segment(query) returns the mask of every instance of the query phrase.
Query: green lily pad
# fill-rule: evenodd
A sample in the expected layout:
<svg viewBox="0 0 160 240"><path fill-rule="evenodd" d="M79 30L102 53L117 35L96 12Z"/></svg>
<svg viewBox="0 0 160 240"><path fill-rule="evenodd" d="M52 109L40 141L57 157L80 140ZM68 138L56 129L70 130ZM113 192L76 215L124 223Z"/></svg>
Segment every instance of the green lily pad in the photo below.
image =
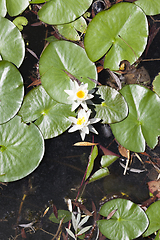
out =
<svg viewBox="0 0 160 240"><path fill-rule="evenodd" d="M86 175L85 180L89 177L93 169L94 163L94 161L98 154L98 150L97 146L94 146L94 147L90 156L89 157L89 161L87 169L87 171Z"/></svg>
<svg viewBox="0 0 160 240"><path fill-rule="evenodd" d="M55 217L54 213L51 214L49 218L52 222L56 223L60 223L60 220L64 217L63 223L65 223L69 221L70 219L71 221L71 212L70 212L66 210L58 210L58 218Z"/></svg>
<svg viewBox="0 0 160 240"><path fill-rule="evenodd" d="M88 77L97 80L97 71L94 63L89 60L84 49L73 43L66 41L56 41L49 44L41 55L39 63L39 69L41 77L41 81L44 88L49 95L55 100L62 103L70 103L68 99L68 94L63 91L70 89L70 82L71 82L70 78L64 70L71 74L82 82L84 83L88 83L88 89L90 90L95 87L95 83L92 82Z"/></svg>
<svg viewBox="0 0 160 240"><path fill-rule="evenodd" d="M128 107L126 102L123 96L116 90L110 87L106 86L100 86L99 88L98 86L98 91L96 93L101 95L101 97L104 101L100 104L95 104L96 108L95 107L96 114L95 118L100 118L104 121L101 123L111 123L118 122L124 119L128 114Z"/></svg>
<svg viewBox="0 0 160 240"><path fill-rule="evenodd" d="M138 0L134 3L138 6L144 11L146 15L156 15L160 13L160 1L158 0Z"/></svg>
<svg viewBox="0 0 160 240"><path fill-rule="evenodd" d="M17 27L21 32L23 30L23 26L26 26L28 23L28 21L25 17L21 16L22 17L18 17L13 20L13 22Z"/></svg>
<svg viewBox="0 0 160 240"><path fill-rule="evenodd" d="M1 17L5 17L5 16L7 12L6 4L6 0L1 0L0 3L0 15Z"/></svg>
<svg viewBox="0 0 160 240"><path fill-rule="evenodd" d="M41 161L44 154L44 140L41 133L37 127L33 124L27 125L20 120L22 119L18 116L15 116L14 118L6 123L0 125L0 167L1 165L0 172L0 182L6 182L15 181L20 179L28 175L36 169Z"/></svg>
<svg viewBox="0 0 160 240"><path fill-rule="evenodd" d="M155 239L153 240L160 240L160 230L159 230L156 235Z"/></svg>
<svg viewBox="0 0 160 240"><path fill-rule="evenodd" d="M44 3L49 1L51 0L33 0L29 2L31 3L29 4L37 4Z"/></svg>
<svg viewBox="0 0 160 240"><path fill-rule="evenodd" d="M152 203L148 208L146 211L147 217L148 215L149 221L150 223L148 228L146 232L142 235L145 237L149 236L150 235L160 229L160 201L159 201Z"/></svg>
<svg viewBox="0 0 160 240"><path fill-rule="evenodd" d="M104 62L104 68L108 68L111 70L119 70L119 65L122 60L128 60L131 64L135 62L143 52L145 48L147 43L148 33L148 24L146 16L142 10L134 4L132 3L123 2L123 3L116 4L107 10L101 12L96 15L88 26L84 40L84 44L88 57L94 62L98 60L106 54Z"/></svg>
<svg viewBox="0 0 160 240"><path fill-rule="evenodd" d="M67 104L62 104L55 101L49 96L41 85L34 88L25 96L23 104L18 114L22 117L23 121L28 123L31 122L35 121L34 123L38 126L41 131L43 135L44 139L52 138L57 136L61 134L65 131L71 126L71 122L69 121L68 117L71 116L75 117L76 116L74 112L71 112L71 108L72 107Z"/></svg>
<svg viewBox="0 0 160 240"><path fill-rule="evenodd" d="M3 60L5 60L9 61L13 63L18 67L21 65L24 58L25 52L25 46L24 41L20 32L14 24L6 18L0 17L0 54Z"/></svg>
<svg viewBox="0 0 160 240"><path fill-rule="evenodd" d="M107 217L112 211L116 210L112 217L111 218L107 220L107 219L97 221L97 223L101 233L109 239L114 240L121 239L125 240L129 240L134 239L138 237L145 231L149 224L149 221L146 214L145 213L139 206L129 200L123 199L116 199L109 201L103 205L99 212L102 216Z"/></svg>
<svg viewBox="0 0 160 240"><path fill-rule="evenodd" d="M153 81L152 86L153 84L153 89L160 97L160 72L155 78Z"/></svg>
<svg viewBox="0 0 160 240"><path fill-rule="evenodd" d="M5 61L0 61L0 124L1 124L8 121L16 115L21 106L23 99L24 95L24 91L23 80L21 75L17 69L12 63Z"/></svg>
<svg viewBox="0 0 160 240"><path fill-rule="evenodd" d="M128 104L129 108L129 114L127 118L120 122L116 123L110 125L113 133L118 142L127 149L136 152L145 152L145 140L150 148L154 148L158 142L158 137L160 134L160 122L159 118L160 114L160 99L157 94L145 87L136 84L132 84L124 87L119 91L124 97Z"/></svg>
<svg viewBox="0 0 160 240"><path fill-rule="evenodd" d="M93 0L52 0L48 2L39 10L38 15L40 20L44 22L52 25L56 25L61 24L68 23L83 15L90 6Z"/></svg>
<svg viewBox="0 0 160 240"><path fill-rule="evenodd" d="M6 0L6 2L7 10L10 16L16 16L22 13L29 5L29 0Z"/></svg>
<svg viewBox="0 0 160 240"><path fill-rule="evenodd" d="M65 24L61 25L58 25L56 26L60 34L66 38L73 41L77 41L80 40L80 36L77 31L81 32L81 33L85 32L86 28L87 28L87 24L84 18L82 17L81 17L76 20L70 23Z"/></svg>

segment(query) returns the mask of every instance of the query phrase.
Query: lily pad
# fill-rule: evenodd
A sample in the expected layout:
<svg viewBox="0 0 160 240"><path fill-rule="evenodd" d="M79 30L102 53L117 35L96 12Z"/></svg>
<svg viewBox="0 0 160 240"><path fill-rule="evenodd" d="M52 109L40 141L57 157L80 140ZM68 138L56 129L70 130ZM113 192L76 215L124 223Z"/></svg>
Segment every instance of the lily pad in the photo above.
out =
<svg viewBox="0 0 160 240"><path fill-rule="evenodd" d="M101 162L101 166L104 167L108 167L109 166L119 158L117 156L109 155L104 155L103 157L102 155Z"/></svg>
<svg viewBox="0 0 160 240"><path fill-rule="evenodd" d="M6 2L7 10L10 16L16 16L22 13L29 5L29 0L6 0Z"/></svg>
<svg viewBox="0 0 160 240"><path fill-rule="evenodd" d="M146 16L143 11L139 7L132 3L123 2L123 3L116 4L107 10L101 12L96 15L88 26L84 40L84 44L88 57L94 62L98 60L106 54L104 62L104 68L108 68L111 70L119 70L119 65L122 60L128 60L131 64L135 62L143 52L145 48L147 43L148 33L148 24Z"/></svg>
<svg viewBox="0 0 160 240"><path fill-rule="evenodd" d="M147 230L143 235L145 237L149 236L150 235L160 229L160 201L157 201L150 205L146 211L146 213L148 217L150 222L149 226Z"/></svg>
<svg viewBox="0 0 160 240"><path fill-rule="evenodd" d="M1 124L8 121L16 115L21 106L23 99L24 95L24 91L23 80L21 75L17 69L12 63L5 61L0 61L0 124Z"/></svg>
<svg viewBox="0 0 160 240"><path fill-rule="evenodd" d="M160 97L160 72L155 78L153 81L152 86L153 84L153 89Z"/></svg>
<svg viewBox="0 0 160 240"><path fill-rule="evenodd" d="M100 86L99 88L98 86L98 91L96 92L99 96L100 93L102 99L105 100L100 104L95 104L96 108L95 110L96 112L96 118L100 118L104 121L101 123L111 123L118 122L124 119L128 114L128 106L123 96L116 90L110 87L106 86Z"/></svg>
<svg viewBox="0 0 160 240"><path fill-rule="evenodd" d="M25 46L24 41L20 32L14 24L6 18L0 17L0 54L3 60L5 60L9 61L13 63L18 67L21 65L24 58L25 52Z"/></svg>
<svg viewBox="0 0 160 240"><path fill-rule="evenodd" d="M101 233L109 239L114 240L121 239L125 240L129 240L134 239L138 237L145 231L149 224L149 221L146 214L145 213L139 206L129 200L123 199L116 199L109 201L103 205L99 212L102 216L107 217L112 211L116 210L110 219L106 219L97 221L97 223Z"/></svg>
<svg viewBox="0 0 160 240"><path fill-rule="evenodd" d="M146 15L156 15L160 13L160 1L158 0L138 0L134 3L138 6L144 11Z"/></svg>
<svg viewBox="0 0 160 240"><path fill-rule="evenodd" d="M52 0L48 2L39 10L38 15L40 20L48 24L55 25L61 24L68 23L83 15L90 6L93 0Z"/></svg>
<svg viewBox="0 0 160 240"><path fill-rule="evenodd" d="M33 0L29 2L31 3L29 4L37 4L44 3L49 1L51 0Z"/></svg>
<svg viewBox="0 0 160 240"><path fill-rule="evenodd" d="M21 16L22 17L18 17L13 20L13 22L17 27L21 32L23 30L23 26L26 26L28 23L28 21L25 17Z"/></svg>
<svg viewBox="0 0 160 240"><path fill-rule="evenodd" d="M80 36L77 31L79 31L81 33L85 32L86 28L87 28L87 24L84 18L82 17L81 17L76 20L70 23L59 25L56 26L60 34L66 38L73 41L77 41L80 40Z"/></svg>
<svg viewBox="0 0 160 240"><path fill-rule="evenodd" d="M157 145L158 141L158 137L160 134L160 122L159 118L160 114L160 99L157 94L145 87L136 84L132 84L124 87L119 91L124 97L128 104L129 108L129 114L127 118L120 122L116 123L110 125L113 133L118 142L124 147L129 150L136 152L145 152L145 140L149 147L153 148Z"/></svg>
<svg viewBox="0 0 160 240"><path fill-rule="evenodd" d="M20 179L28 175L36 169L41 161L44 154L44 140L41 133L37 127L33 124L27 125L23 122L19 116L15 116L14 118L6 123L0 125L0 167L1 165L0 172L0 182L6 182L15 181Z"/></svg>
<svg viewBox="0 0 160 240"><path fill-rule="evenodd" d="M6 4L6 0L1 0L0 3L0 15L1 17L5 17L5 16L7 12Z"/></svg>
<svg viewBox="0 0 160 240"><path fill-rule="evenodd" d="M70 104L70 101L66 98L68 98L68 94L63 91L70 89L70 81L71 83L70 77L66 74L68 73L72 75L79 80L84 83L88 83L88 89L90 90L95 87L95 83L92 82L88 77L97 80L97 71L94 63L89 60L84 49L73 43L66 41L56 41L49 44L41 55L39 65L39 69L41 77L41 81L44 88L49 95L55 100L62 103L66 103Z"/></svg>
<svg viewBox="0 0 160 240"><path fill-rule="evenodd" d="M68 117L71 116L75 117L76 116L74 112L71 112L71 106L70 106L66 104L62 104L55 101L49 96L41 85L35 88L34 88L25 96L23 104L18 114L22 117L23 121L28 123L34 121L35 125L37 125L41 131L43 135L44 139L52 138L57 136L61 134L65 131L71 126L71 122L69 121Z"/></svg>

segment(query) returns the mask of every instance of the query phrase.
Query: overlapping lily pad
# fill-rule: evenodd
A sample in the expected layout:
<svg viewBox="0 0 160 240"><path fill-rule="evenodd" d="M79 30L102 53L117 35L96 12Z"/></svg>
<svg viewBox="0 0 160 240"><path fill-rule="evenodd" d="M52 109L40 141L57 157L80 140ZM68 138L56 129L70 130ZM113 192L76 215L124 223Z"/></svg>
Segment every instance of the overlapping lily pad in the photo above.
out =
<svg viewBox="0 0 160 240"><path fill-rule="evenodd" d="M25 52L25 46L24 41L20 32L18 29L12 22L5 18L1 17L0 18L0 54L3 60L5 60L9 61L13 63L18 67L20 66L24 58Z"/></svg>
<svg viewBox="0 0 160 240"><path fill-rule="evenodd" d="M101 104L95 104L96 108L95 107L96 113L96 118L101 118L103 121L103 123L111 123L118 122L122 120L126 117L127 117L128 111L128 106L123 96L116 90L110 87L106 86L100 86L99 88L98 86L98 90L96 93L101 96L99 97L103 100Z"/></svg>
<svg viewBox="0 0 160 240"><path fill-rule="evenodd" d="M125 59L129 61L131 64L135 62L143 52L145 48L147 43L148 33L148 24L147 19L144 13L141 8L132 3L125 3L114 4L111 8L110 8L97 14L93 19L89 25L87 29L84 41L84 45L87 53L90 59L94 62L98 60L106 54L104 62L104 68L108 68L112 70L118 70L120 62Z"/></svg>
<svg viewBox="0 0 160 240"><path fill-rule="evenodd" d="M40 10L38 13L40 20L46 23L54 25L68 23L83 15L90 6L92 2L92 0L52 0L48 2L40 9Z"/></svg>
<svg viewBox="0 0 160 240"><path fill-rule="evenodd" d="M5 17L5 16L7 12L6 4L6 0L1 0L0 3L0 15L1 17Z"/></svg>
<svg viewBox="0 0 160 240"><path fill-rule="evenodd" d="M147 230L143 235L145 237L146 237L152 234L160 229L160 201L157 201L150 205L146 211L146 213L148 217L150 222L149 226Z"/></svg>
<svg viewBox="0 0 160 240"><path fill-rule="evenodd" d="M135 1L135 4L141 8L142 8L146 15L156 15L160 13L160 1L158 0L139 0Z"/></svg>
<svg viewBox="0 0 160 240"><path fill-rule="evenodd" d="M121 239L125 240L129 240L134 239L138 237L145 231L149 224L149 221L144 211L137 205L129 200L123 199L116 199L109 201L103 205L99 212L102 216L106 217L113 212L113 216L107 220L108 219L97 221L100 232L109 239L114 240Z"/></svg>
<svg viewBox="0 0 160 240"><path fill-rule="evenodd" d="M6 0L6 2L7 10L10 16L16 16L20 14L27 8L29 4L29 0Z"/></svg>
<svg viewBox="0 0 160 240"><path fill-rule="evenodd" d="M67 104L62 104L55 101L48 95L42 86L39 86L33 89L25 96L23 104L20 110L19 115L22 116L23 121L28 123L31 122L35 121L34 123L38 126L42 133L45 140L46 139L51 138L60 135L70 127L71 123L68 118L70 116L74 116L75 118L75 113L71 112L71 108L72 107Z"/></svg>
<svg viewBox="0 0 160 240"><path fill-rule="evenodd" d="M0 61L0 124L1 124L8 121L15 116L19 109L20 109L23 99L24 95L24 91L23 80L21 75L15 66L9 62L5 61Z"/></svg>
<svg viewBox="0 0 160 240"><path fill-rule="evenodd" d="M84 83L88 83L88 89L90 90L95 87L96 84L87 77L97 80L97 73L96 69L95 64L91 62L88 58L84 49L73 43L65 41L56 41L49 44L44 51L41 56L39 64L39 69L41 77L41 81L43 86L48 94L55 100L62 103L70 103L67 98L68 94L63 91L69 89L70 89L70 77L67 75L70 74Z"/></svg>
<svg viewBox="0 0 160 240"><path fill-rule="evenodd" d="M15 116L13 119L6 123L0 125L0 182L5 182L14 181L22 178L26 176L35 170L41 161L44 154L44 140L41 133L36 125L32 124L28 125L22 122L21 118L19 116Z"/></svg>
<svg viewBox="0 0 160 240"><path fill-rule="evenodd" d="M80 35L78 34L78 30L81 33L85 32L86 28L87 28L87 24L84 18L82 17L81 17L76 20L70 23L65 24L61 25L58 25L56 26L60 34L66 38L67 39L74 41L76 41L80 40Z"/></svg>
<svg viewBox="0 0 160 240"><path fill-rule="evenodd" d="M145 152L145 140L149 146L149 147L154 148L158 142L158 137L160 134L160 119L159 121L160 113L160 99L157 94L147 88L146 87L134 84L126 86L120 90L121 94L125 97L129 107L129 114L127 118L120 122L110 125L113 133L118 142L127 149L136 152Z"/></svg>
<svg viewBox="0 0 160 240"><path fill-rule="evenodd" d="M160 72L155 78L153 81L152 86L153 84L153 89L160 97Z"/></svg>

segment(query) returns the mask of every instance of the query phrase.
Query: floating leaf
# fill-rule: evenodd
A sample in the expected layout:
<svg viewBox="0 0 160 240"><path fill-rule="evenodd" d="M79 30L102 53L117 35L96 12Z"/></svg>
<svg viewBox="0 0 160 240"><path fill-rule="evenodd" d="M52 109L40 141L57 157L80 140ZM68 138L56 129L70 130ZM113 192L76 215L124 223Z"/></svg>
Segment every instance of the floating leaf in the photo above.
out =
<svg viewBox="0 0 160 240"><path fill-rule="evenodd" d="M29 4L37 4L44 3L49 1L51 0L33 0L29 2L31 3Z"/></svg>
<svg viewBox="0 0 160 240"><path fill-rule="evenodd" d="M156 231L160 229L160 201L158 201L153 203L148 207L148 209L146 211L147 217L148 215L149 221L150 223L148 228L146 232L142 235L145 237L149 236L150 235Z"/></svg>
<svg viewBox="0 0 160 240"><path fill-rule="evenodd" d="M0 3L0 15L1 17L5 17L5 16L7 12L6 4L6 0L1 0Z"/></svg>
<svg viewBox="0 0 160 240"><path fill-rule="evenodd" d="M106 167L110 166L113 162L117 160L119 158L117 156L109 155L104 155L103 157L102 155L101 161L101 165L102 167Z"/></svg>
<svg viewBox="0 0 160 240"><path fill-rule="evenodd" d="M95 64L91 62L88 58L84 49L73 43L60 40L62 41L51 42L46 48L42 54L40 60L39 65L40 63L39 69L41 77L41 81L43 86L48 94L55 100L59 102L66 103L70 103L68 99L68 94L63 91L69 89L70 89L70 78L66 72L72 75L84 83L88 83L88 89L90 90L95 87L95 83L92 82L88 77L97 80L97 73L96 69Z"/></svg>
<svg viewBox="0 0 160 240"><path fill-rule="evenodd" d="M96 112L96 118L101 118L103 121L103 123L111 123L118 122L122 120L127 116L128 112L128 107L126 102L123 96L116 90L110 87L106 86L100 86L99 88L98 86L98 90L96 93L101 95L101 97L104 101L100 104L95 104L96 108L95 110Z"/></svg>
<svg viewBox="0 0 160 240"><path fill-rule="evenodd" d="M160 72L155 78L153 81L152 86L153 84L153 89L160 97Z"/></svg>
<svg viewBox="0 0 160 240"><path fill-rule="evenodd" d="M124 147L129 150L136 152L145 152L145 140L150 148L154 148L158 142L158 137L160 134L160 123L159 119L160 113L160 99L157 94L145 87L135 84L131 84L121 88L120 92L125 98L128 104L129 108L129 114L127 118L120 122L110 125L113 133L118 142Z"/></svg>
<svg viewBox="0 0 160 240"><path fill-rule="evenodd" d="M106 237L112 240L122 239L125 240L129 240L134 239L138 237L145 231L148 226L149 222L147 217L144 211L137 205L129 200L123 199L116 199L109 201L102 206L99 213L106 218L112 211L117 209L112 217L108 220L106 219L97 221L97 223L101 233Z"/></svg>
<svg viewBox="0 0 160 240"><path fill-rule="evenodd" d="M41 131L43 135L44 139L52 138L59 135L65 131L71 126L71 122L69 121L68 117L71 116L75 117L76 116L74 112L71 112L71 108L70 106L66 104L62 104L55 101L49 96L41 85L34 88L25 96L23 104L19 112L19 114L22 118L24 122L31 122L35 121L34 123L38 126Z"/></svg>
<svg viewBox="0 0 160 240"><path fill-rule="evenodd" d="M108 68L111 70L119 70L119 65L122 60L128 60L131 64L135 62L143 52L145 48L147 43L148 33L148 24L147 19L143 11L133 3L122 2L124 3L115 4L110 8L97 14L93 19L89 25L87 29L84 41L84 45L87 53L90 59L94 62L98 60L106 53L106 56L104 62L104 68Z"/></svg>
<svg viewBox="0 0 160 240"><path fill-rule="evenodd" d="M90 183L94 181L98 180L110 174L108 168L104 168L97 170L91 177L89 180L89 184Z"/></svg>
<svg viewBox="0 0 160 240"><path fill-rule="evenodd" d="M88 178L92 171L94 165L94 161L98 154L98 150L97 146L94 146L94 147L90 156L89 157L89 163L88 164L87 171L86 175L85 180Z"/></svg>
<svg viewBox="0 0 160 240"><path fill-rule="evenodd" d="M147 15L155 15L160 14L160 1L158 0L139 0L135 1L135 4L141 8L145 13Z"/></svg>
<svg viewBox="0 0 160 240"><path fill-rule="evenodd" d="M6 182L15 181L24 177L28 175L36 169L41 161L44 154L44 140L41 133L37 127L33 124L27 125L20 120L22 119L18 116L15 116L14 118L6 123L0 125L0 167L1 165L0 172L0 182Z"/></svg>
<svg viewBox="0 0 160 240"><path fill-rule="evenodd" d="M23 100L24 94L23 80L21 75L19 71L17 69L12 63L5 61L0 61L0 124L1 124L8 121L16 115L21 106Z"/></svg>
<svg viewBox="0 0 160 240"><path fill-rule="evenodd" d="M58 210L58 220L56 217L53 212L52 214L51 214L49 218L52 222L56 223L60 223L60 221L63 217L64 218L63 223L65 223L69 221L70 219L71 221L71 213L69 211L65 210Z"/></svg>
<svg viewBox="0 0 160 240"><path fill-rule="evenodd" d="M25 17L21 16L22 17L18 17L13 20L13 22L17 27L21 32L23 30L23 26L26 26L28 23L28 21Z"/></svg>
<svg viewBox="0 0 160 240"><path fill-rule="evenodd" d="M15 16L21 14L29 5L29 0L6 0L6 2L7 10L10 16Z"/></svg>
<svg viewBox="0 0 160 240"><path fill-rule="evenodd" d="M157 234L154 240L160 240L160 229L157 233Z"/></svg>
<svg viewBox="0 0 160 240"><path fill-rule="evenodd" d="M0 54L3 60L5 60L9 61L13 63L18 67L20 66L24 58L25 52L25 48L24 41L20 32L14 24L6 18L0 17ZM4 30L5 28L5 32Z"/></svg>
<svg viewBox="0 0 160 240"><path fill-rule="evenodd" d="M40 10L38 13L39 19L44 22L52 25L56 25L61 24L68 23L83 15L90 6L92 2L92 0L52 0L48 2L40 9Z"/></svg>
<svg viewBox="0 0 160 240"><path fill-rule="evenodd" d="M61 35L68 39L73 41L77 41L80 40L80 36L77 31L81 32L82 33L86 31L84 30L88 27L87 26L85 19L82 17L81 17L76 20L70 23L59 25L56 26L56 27Z"/></svg>

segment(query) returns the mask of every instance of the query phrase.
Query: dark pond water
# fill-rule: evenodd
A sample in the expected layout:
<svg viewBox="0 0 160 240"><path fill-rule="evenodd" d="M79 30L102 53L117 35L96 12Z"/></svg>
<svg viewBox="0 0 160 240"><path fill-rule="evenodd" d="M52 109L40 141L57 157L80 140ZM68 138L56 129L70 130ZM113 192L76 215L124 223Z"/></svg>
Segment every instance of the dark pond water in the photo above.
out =
<svg viewBox="0 0 160 240"><path fill-rule="evenodd" d="M31 229L26 229L26 239L33 240L51 240L59 225L53 223L48 219L53 210L53 203L59 209L63 209L67 210L67 206L64 200L65 196L75 200L86 168L91 147L72 147L75 142L81 141L79 131L72 134L66 132L58 137L45 141L46 148L44 157L40 165L32 174L21 180L9 183L6 186L1 184L0 195L0 240L23 239L21 233L21 228L17 225L25 224L36 221L34 225L36 228L34 233ZM103 179L87 185L82 196L85 201L84 204L92 212L91 203L93 200L96 205L98 211L99 207L99 201L106 195L118 194L122 192L129 196L131 200L137 203L141 203L149 198L147 183L154 177L148 176L148 171L139 174L128 171L124 177L123 173L124 169L120 165L118 159L110 168L111 174ZM44 25L37 27L32 27L28 25L23 32L25 40L29 48L35 52L39 58L44 45L44 41L47 29ZM113 136L108 137L104 126L96 124L99 135L95 137L95 142L98 142L112 151L118 153L118 148ZM32 83L29 77L34 70L33 66L37 61L30 53L26 52L25 60L20 70L23 76L25 87ZM160 58L160 31L155 38L148 51L147 58ZM154 61L152 62L144 62L142 63L148 71L152 81L160 70L160 61ZM138 168L142 168L141 163L136 159L133 163L133 167ZM28 17L31 24L36 20L35 15L29 13ZM99 74L102 79L107 78L107 74L104 71ZM43 213L48 206L50 209L43 218ZM88 135L85 140L92 141L92 135ZM160 149L158 146L154 152L160 153ZM49 27L48 31L53 31ZM29 90L26 87L26 92Z"/></svg>

